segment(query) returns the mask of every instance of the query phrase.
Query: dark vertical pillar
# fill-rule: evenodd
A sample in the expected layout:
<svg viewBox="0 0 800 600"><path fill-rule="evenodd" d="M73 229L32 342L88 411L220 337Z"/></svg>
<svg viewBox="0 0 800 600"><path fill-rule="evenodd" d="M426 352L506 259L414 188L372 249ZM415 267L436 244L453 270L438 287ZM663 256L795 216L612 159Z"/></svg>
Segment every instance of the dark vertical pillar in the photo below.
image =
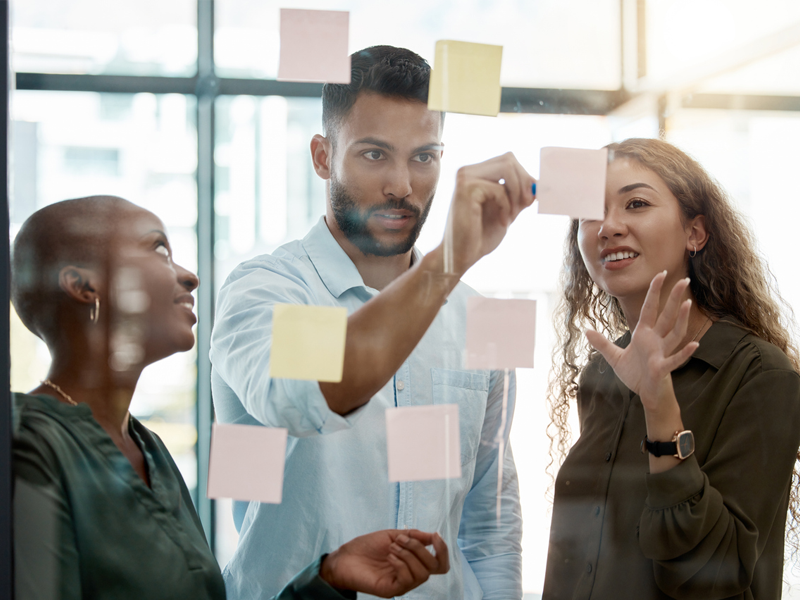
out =
<svg viewBox="0 0 800 600"><path fill-rule="evenodd" d="M9 58L9 2L4 0L0 4L0 70L4 84L0 98L0 139L4 140L0 154L0 182L2 186L2 198L0 206L0 230L5 231L6 241L0 245L0 290L0 339L5 341L0 344L1 362L7 366L0 370L0 598L13 598L13 564L12 509L13 488L11 464L11 435L12 431L10 390L9 309L10 273L8 234L9 228L8 155L10 67Z"/></svg>
<svg viewBox="0 0 800 600"><path fill-rule="evenodd" d="M197 363L197 425L198 435L197 448L198 468L196 506L212 551L215 547L214 502L206 497L211 428L214 418L210 379L211 364L208 355L214 316L214 225L215 221L214 208L215 179L214 175L215 99L220 85L215 74L213 41L214 31L214 0L198 0L198 23L197 123L198 145L197 184L198 192L198 216L197 227L198 249L198 273L201 283L198 292Z"/></svg>

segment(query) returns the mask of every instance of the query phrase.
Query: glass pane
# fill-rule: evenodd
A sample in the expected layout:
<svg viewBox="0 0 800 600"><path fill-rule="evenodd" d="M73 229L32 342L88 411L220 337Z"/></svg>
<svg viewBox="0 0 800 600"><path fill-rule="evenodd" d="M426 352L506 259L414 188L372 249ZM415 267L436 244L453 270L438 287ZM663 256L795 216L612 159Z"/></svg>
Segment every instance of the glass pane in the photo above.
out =
<svg viewBox="0 0 800 600"><path fill-rule="evenodd" d="M747 0L678 0L671 2L648 0L647 5L647 76L657 81L695 69L700 65L721 65L731 52L743 46L754 45L761 52L772 47L772 35L800 21L800 4L794 0L766 0L756 5ZM708 91L720 91L762 93L796 93L800 91L799 79L790 75L798 72L800 65L800 47L779 52L754 64L748 64L709 83Z"/></svg>
<svg viewBox="0 0 800 600"><path fill-rule="evenodd" d="M325 183L316 176L310 161L309 143L313 135L321 132L321 100L300 98L236 96L222 96L216 102L216 187L215 210L216 219L215 268L217 289L221 286L230 272L241 262L257 255L270 252L287 241L303 237L314 223L325 213ZM238 537L233 521L230 500L218 500L216 511L216 552L218 561L224 566L233 554Z"/></svg>
<svg viewBox="0 0 800 600"><path fill-rule="evenodd" d="M274 97L226 96L217 99L216 192L216 234L215 247L217 286L221 285L229 272L241 261L259 254L270 252L285 241L302 237L325 211L325 183L316 176L310 161L309 145L312 135L321 132L321 100L314 99Z"/></svg>
<svg viewBox="0 0 800 600"><path fill-rule="evenodd" d="M219 286L240 261L273 250L282 243L303 237L325 211L326 193L324 183L312 170L309 146L312 135L321 131L321 101L270 97L261 99L241 96L220 98L217 103L217 124L216 273ZM518 370L518 398L512 439L518 463L524 522L524 590L541 594L550 521L548 500L544 497L550 480L545 471L549 443L544 431L548 417L544 400L551 353L555 341L550 322L555 302L561 250L569 218L554 216L539 216L530 210L519 218L500 247L470 270L463 280L485 295L503 298L530 298L538 300L536 370ZM454 114L447 116L444 133L445 150L437 195L417 246L424 252L430 251L441 241L458 168L511 150L537 176L540 148L547 145L599 148L612 140L607 118L503 114L496 119ZM219 564L226 565L236 547L237 537L229 501L217 501L216 548ZM552 249L548 259L538 260L544 249Z"/></svg>
<svg viewBox="0 0 800 600"><path fill-rule="evenodd" d="M516 1L499 3L474 0L456 3L443 0L411 0L395 3L346 0L336 3L335 7L322 0L289 0L279 5L285 8L350 10L350 51L380 44L408 47L432 63L435 43L439 39L454 39L504 46L501 83L505 86L605 89L617 89L620 85L619 0L574 0L568 3L552 0L537 2ZM226 76L276 78L279 48L279 6L273 3L260 3L243 0L217 0L215 47L218 74Z"/></svg>
<svg viewBox="0 0 800 600"><path fill-rule="evenodd" d="M196 71L197 49L196 0L137 0L133 2L129 0L72 0L65 2L58 0L11 0L12 69L19 72L164 75L191 75Z"/></svg>
<svg viewBox="0 0 800 600"><path fill-rule="evenodd" d="M800 206L797 201L796 173L800 158L800 147L796 142L800 133L800 113L706 110L681 110L667 121L667 139L693 155L725 188L734 204L743 212L754 231L759 250L766 261L783 298L794 309L796 319L800 305L800 281L797 276L797 261L792 242L797 237L796 224L800 218ZM797 568L797 557L787 557L784 567L783 598L800 598L800 572Z"/></svg>
<svg viewBox="0 0 800 600"><path fill-rule="evenodd" d="M12 199L10 204L12 240L24 220L37 209L60 200L96 194L120 195L157 214L167 227L176 262L196 272L197 242L195 230L197 214L197 195L195 179L197 148L194 112L194 98L181 95L67 93L19 91L12 98L13 135L12 142L13 162ZM195 407L196 353L192 351L175 355L144 369L130 411L161 436L176 461L190 489L197 485ZM11 381L13 391L26 391L36 387L48 370L49 356L44 343L29 333L14 314L12 318L11 349L12 360Z"/></svg>

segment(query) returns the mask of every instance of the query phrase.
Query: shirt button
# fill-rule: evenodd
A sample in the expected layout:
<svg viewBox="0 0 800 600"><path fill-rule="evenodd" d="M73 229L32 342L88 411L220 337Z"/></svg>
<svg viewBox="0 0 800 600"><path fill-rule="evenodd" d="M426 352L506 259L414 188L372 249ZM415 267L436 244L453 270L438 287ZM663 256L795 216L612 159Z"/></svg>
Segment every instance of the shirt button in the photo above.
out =
<svg viewBox="0 0 800 600"><path fill-rule="evenodd" d="M610 461L612 454L611 452L607 452L605 456L605 459L607 462Z"/></svg>
<svg viewBox="0 0 800 600"><path fill-rule="evenodd" d="M601 507L599 506L597 506L595 511L595 515L598 516L599 516L601 511Z"/></svg>
<svg viewBox="0 0 800 600"><path fill-rule="evenodd" d="M403 381L402 380L398 380L396 384L396 388L401 391L404 389L405 385Z"/></svg>
<svg viewBox="0 0 800 600"><path fill-rule="evenodd" d="M587 573L591 573L592 571L592 566L589 562L586 567L586 571Z"/></svg>

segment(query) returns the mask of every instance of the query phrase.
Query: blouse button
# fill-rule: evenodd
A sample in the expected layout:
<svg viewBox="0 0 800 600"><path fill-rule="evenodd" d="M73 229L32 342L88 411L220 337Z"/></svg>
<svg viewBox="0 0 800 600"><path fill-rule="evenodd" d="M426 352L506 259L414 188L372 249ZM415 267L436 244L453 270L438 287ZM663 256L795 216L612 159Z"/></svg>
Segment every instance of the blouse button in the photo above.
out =
<svg viewBox="0 0 800 600"><path fill-rule="evenodd" d="M405 386L403 381L402 380L398 380L400 381L397 381L396 386L397 390L401 391L403 390Z"/></svg>

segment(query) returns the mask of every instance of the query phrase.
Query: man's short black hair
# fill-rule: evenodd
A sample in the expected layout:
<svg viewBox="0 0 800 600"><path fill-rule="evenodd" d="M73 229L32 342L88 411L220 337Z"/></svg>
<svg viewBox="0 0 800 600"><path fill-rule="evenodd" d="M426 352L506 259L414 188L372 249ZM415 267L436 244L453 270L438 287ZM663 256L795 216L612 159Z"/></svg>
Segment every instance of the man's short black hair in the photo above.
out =
<svg viewBox="0 0 800 600"><path fill-rule="evenodd" d="M351 55L351 82L347 84L324 84L322 94L324 134L330 139L335 136L336 130L352 108L361 92L370 91L387 96L423 102L427 104L431 68L427 61L410 50L386 45L368 47Z"/></svg>

